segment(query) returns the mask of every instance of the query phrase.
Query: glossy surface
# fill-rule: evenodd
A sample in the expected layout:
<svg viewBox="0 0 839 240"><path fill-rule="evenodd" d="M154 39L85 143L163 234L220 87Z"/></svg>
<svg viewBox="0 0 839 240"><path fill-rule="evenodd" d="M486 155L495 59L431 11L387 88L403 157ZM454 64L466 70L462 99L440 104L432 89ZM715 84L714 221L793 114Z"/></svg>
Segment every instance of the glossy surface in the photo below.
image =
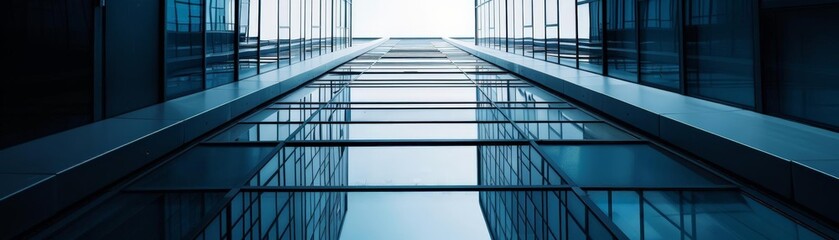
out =
<svg viewBox="0 0 839 240"><path fill-rule="evenodd" d="M723 180L704 174L700 169L678 162L676 157L665 154L654 148L647 145L565 145L553 146L544 146L545 151L571 179L584 186L711 186L723 184Z"/></svg>
<svg viewBox="0 0 839 240"><path fill-rule="evenodd" d="M828 155L835 155L835 142L839 141L839 135L834 132L720 104L685 96L560 66L542 61L484 48L476 47L467 42L448 40L457 46L503 67L522 75L562 93L597 107L602 111L652 135L660 137L672 144L675 144L765 187L778 194L790 196L795 192L797 202L834 216L839 216L829 199L839 199L835 194L826 195L813 186L835 186L836 178L832 170L836 160L812 161L807 159L823 159ZM798 166L816 162L820 164L802 168ZM711 141L719 142L712 145L698 143ZM793 166L788 161L795 161Z"/></svg>
<svg viewBox="0 0 839 240"><path fill-rule="evenodd" d="M740 193L739 189L663 149L649 148L651 143L515 76L501 74L500 70L438 40L392 40L350 62L361 77L335 78L346 67L314 80L294 92L274 100L175 156L168 158L131 181L129 186L113 192L80 215L79 220L67 219L64 226L97 218L113 221L159 221L163 226L178 225L178 230L135 224L133 230L196 238L291 238L332 239L449 238L467 239L506 238L578 238L607 239L622 238L633 232L596 203L597 196L583 191L644 191L657 188L686 189L702 187L712 190ZM382 59L423 67L438 61L410 61L411 52L440 53L452 66L492 70L431 79L416 79L429 74L366 73ZM155 211L133 210L136 214L114 215L94 209L125 209L126 200L138 195L137 202L162 197L164 201L137 205L169 209L157 215L146 215ZM749 231L720 219L712 218L707 223L724 226L738 234ZM88 233L118 237L120 233L92 225ZM375 86L355 85L369 74L369 79L387 81ZM743 213L751 224L759 223L759 213ZM449 81L470 81L471 87L450 86ZM414 81L439 81L424 87L410 86ZM421 114L443 115L448 112L460 112L453 116L425 117ZM61 225L43 235L59 236ZM384 112L365 116L364 110ZM434 89L449 95L432 94ZM221 200L213 197L225 192Z"/></svg>

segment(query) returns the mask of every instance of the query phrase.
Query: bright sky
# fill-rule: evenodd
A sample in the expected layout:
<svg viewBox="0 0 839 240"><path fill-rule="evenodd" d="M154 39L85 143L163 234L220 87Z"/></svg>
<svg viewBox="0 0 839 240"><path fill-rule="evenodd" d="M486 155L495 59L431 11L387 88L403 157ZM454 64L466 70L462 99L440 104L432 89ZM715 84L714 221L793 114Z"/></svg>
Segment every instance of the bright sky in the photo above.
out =
<svg viewBox="0 0 839 240"><path fill-rule="evenodd" d="M353 37L472 37L474 33L474 0L353 0Z"/></svg>

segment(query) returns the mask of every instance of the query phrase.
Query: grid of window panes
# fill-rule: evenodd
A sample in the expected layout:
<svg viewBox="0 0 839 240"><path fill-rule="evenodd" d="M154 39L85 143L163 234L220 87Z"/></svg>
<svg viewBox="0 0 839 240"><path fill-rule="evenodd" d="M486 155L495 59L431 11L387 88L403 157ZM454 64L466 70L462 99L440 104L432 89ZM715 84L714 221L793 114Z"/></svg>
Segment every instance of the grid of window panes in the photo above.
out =
<svg viewBox="0 0 839 240"><path fill-rule="evenodd" d="M171 99L229 83L347 47L351 46L351 0L166 0L165 65L164 95L166 99Z"/></svg>
<svg viewBox="0 0 839 240"><path fill-rule="evenodd" d="M264 106L148 170L49 230L43 236L123 237L129 232L135 237L219 239L288 239L425 238L524 239L694 239L735 237L742 239L819 239L818 234L759 202L726 180L677 155L604 120L520 78L468 54L439 39L393 39ZM122 222L121 227L113 227L111 222Z"/></svg>
<svg viewBox="0 0 839 240"><path fill-rule="evenodd" d="M757 1L743 0L477 0L475 9L476 21L475 44L548 61L662 89L748 109L791 118L836 129L835 101L824 97L829 92L835 92L836 87L826 75L818 75L832 67L822 66L820 70L810 67L799 75L815 74L820 87L802 87L812 83L801 77L777 80L776 75L785 73L781 69L796 69L801 65L789 64L761 69L758 63L758 40L776 42L777 47L762 46L765 52L763 61L769 64L779 64L783 61L771 57L778 52L789 52L788 47L778 44L782 41L759 36L758 25L771 26L764 29L771 34L793 28L777 27L776 21L757 22L760 11L777 13L795 12L791 3L789 9L771 10L761 9ZM766 81L782 81L787 85L761 84L757 73L762 71ZM817 5L800 10L821 14ZM814 47L811 55L819 55L827 46ZM780 98L776 92L795 92Z"/></svg>

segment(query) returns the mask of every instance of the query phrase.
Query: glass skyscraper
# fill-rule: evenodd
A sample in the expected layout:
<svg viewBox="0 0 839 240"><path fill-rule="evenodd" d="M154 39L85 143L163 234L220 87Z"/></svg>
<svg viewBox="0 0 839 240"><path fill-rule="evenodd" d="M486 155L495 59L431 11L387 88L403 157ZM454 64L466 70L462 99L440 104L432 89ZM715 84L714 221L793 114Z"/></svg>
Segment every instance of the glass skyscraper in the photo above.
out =
<svg viewBox="0 0 839 240"><path fill-rule="evenodd" d="M805 23L811 18L831 19L839 4L818 1L608 0L475 0L475 37L450 38L353 38L351 0L203 0L119 1L75 3L45 0L10 4L29 18L57 19L49 9L80 17L60 24L27 20L30 29L61 29L84 36L27 33L27 37L54 36L56 40L79 45L59 51L60 58L75 58L61 72L37 74L28 66L14 71L16 79L70 79L93 86L93 91L66 88L63 100L39 113L28 114L20 108L47 105L5 94L3 109L19 115L5 119L0 160L0 239L729 239L838 239L839 233L837 164L839 140L832 105L829 63L813 63L808 81L793 81L789 72L803 71L800 62L809 59L775 47L777 43L819 57L811 48L824 47L823 36L812 36L812 43L790 34L808 35L809 27L789 29L786 21ZM26 119L55 115L52 119L22 123ZM28 18L12 14L10 24ZM66 69L91 70L83 74Z"/></svg>

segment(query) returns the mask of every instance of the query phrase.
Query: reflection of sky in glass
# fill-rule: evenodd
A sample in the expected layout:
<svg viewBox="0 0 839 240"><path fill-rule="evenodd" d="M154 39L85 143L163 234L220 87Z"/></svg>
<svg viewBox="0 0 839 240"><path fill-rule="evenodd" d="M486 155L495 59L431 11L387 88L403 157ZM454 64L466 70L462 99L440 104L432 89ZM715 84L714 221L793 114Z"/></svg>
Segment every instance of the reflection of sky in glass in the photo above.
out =
<svg viewBox="0 0 839 240"><path fill-rule="evenodd" d="M340 239L352 240L357 239L456 239L460 240L479 239L491 239L479 206L477 192L402 192L380 193L357 192L348 194L348 202L347 213Z"/></svg>
<svg viewBox="0 0 839 240"><path fill-rule="evenodd" d="M477 150L475 146L449 146L446 147L349 147L349 185L477 185Z"/></svg>
<svg viewBox="0 0 839 240"><path fill-rule="evenodd" d="M478 139L478 133L477 124L471 123L466 124L354 124L349 126L350 140L375 139Z"/></svg>
<svg viewBox="0 0 839 240"><path fill-rule="evenodd" d="M342 239L490 239L478 201L478 194L473 192L445 192L441 193L411 192L393 192L389 193L348 193L348 209L341 236ZM436 147L349 147L349 163L348 180L351 185L477 185L477 150L475 146L440 146Z"/></svg>

